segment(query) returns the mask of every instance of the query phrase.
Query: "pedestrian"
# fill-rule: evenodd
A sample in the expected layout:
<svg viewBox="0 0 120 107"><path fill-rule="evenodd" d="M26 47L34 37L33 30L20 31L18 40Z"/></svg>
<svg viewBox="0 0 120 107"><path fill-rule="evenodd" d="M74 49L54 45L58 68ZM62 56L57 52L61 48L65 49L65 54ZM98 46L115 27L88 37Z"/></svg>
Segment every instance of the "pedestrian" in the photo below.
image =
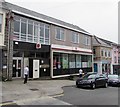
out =
<svg viewBox="0 0 120 107"><path fill-rule="evenodd" d="M81 79L83 72L83 70L81 68L79 71L79 76Z"/></svg>
<svg viewBox="0 0 120 107"><path fill-rule="evenodd" d="M28 76L29 72L29 69L27 65L24 69L24 84L27 83Z"/></svg>

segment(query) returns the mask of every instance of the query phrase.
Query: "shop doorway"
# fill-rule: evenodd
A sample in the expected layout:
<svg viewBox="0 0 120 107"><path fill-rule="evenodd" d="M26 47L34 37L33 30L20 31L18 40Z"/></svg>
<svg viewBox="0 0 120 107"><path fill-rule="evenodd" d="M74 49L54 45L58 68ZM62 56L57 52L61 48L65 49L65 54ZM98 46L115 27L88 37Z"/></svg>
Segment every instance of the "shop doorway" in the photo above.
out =
<svg viewBox="0 0 120 107"><path fill-rule="evenodd" d="M22 58L13 58L13 72L12 76L15 77L21 77L22 75Z"/></svg>

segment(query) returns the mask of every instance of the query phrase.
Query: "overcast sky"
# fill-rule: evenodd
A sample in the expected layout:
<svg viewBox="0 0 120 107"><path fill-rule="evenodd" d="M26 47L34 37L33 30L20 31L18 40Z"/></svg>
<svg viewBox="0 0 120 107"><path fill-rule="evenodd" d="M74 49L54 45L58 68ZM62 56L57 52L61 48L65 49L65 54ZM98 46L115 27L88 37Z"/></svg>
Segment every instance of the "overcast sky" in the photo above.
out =
<svg viewBox="0 0 120 107"><path fill-rule="evenodd" d="M120 0L4 0L6 1L26 8L52 17L65 21L69 23L74 24L82 28L92 34L107 40L109 40L113 42L118 43L118 1Z"/></svg>

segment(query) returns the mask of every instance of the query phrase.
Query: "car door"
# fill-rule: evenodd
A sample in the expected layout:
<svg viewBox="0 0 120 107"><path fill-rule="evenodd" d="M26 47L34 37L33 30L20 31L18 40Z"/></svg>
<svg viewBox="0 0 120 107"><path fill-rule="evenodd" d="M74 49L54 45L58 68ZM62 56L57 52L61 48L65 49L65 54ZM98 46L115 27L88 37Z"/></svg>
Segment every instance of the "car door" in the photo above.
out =
<svg viewBox="0 0 120 107"><path fill-rule="evenodd" d="M96 83L97 88L99 85L100 87L101 81L101 79L99 75L97 73L95 81Z"/></svg>
<svg viewBox="0 0 120 107"><path fill-rule="evenodd" d="M100 86L104 86L106 82L106 78L102 75L100 75Z"/></svg>

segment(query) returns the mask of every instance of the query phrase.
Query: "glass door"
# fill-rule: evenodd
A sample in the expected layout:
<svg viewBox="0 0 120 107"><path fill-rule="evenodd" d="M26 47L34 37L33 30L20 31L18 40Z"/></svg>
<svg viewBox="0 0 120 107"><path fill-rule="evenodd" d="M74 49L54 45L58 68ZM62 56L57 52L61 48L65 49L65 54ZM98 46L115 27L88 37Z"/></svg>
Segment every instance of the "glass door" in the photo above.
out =
<svg viewBox="0 0 120 107"><path fill-rule="evenodd" d="M21 62L22 62L21 59L16 58L16 60L14 57L13 62L13 77L21 77L21 69L22 71L21 67L22 69Z"/></svg>

